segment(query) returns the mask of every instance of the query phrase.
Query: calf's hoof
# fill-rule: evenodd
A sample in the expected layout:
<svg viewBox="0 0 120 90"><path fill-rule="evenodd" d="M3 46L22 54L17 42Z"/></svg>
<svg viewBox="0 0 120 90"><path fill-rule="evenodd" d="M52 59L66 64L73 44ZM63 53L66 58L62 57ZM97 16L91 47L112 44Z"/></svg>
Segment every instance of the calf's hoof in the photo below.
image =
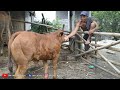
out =
<svg viewBox="0 0 120 90"><path fill-rule="evenodd" d="M49 76L47 72L46 74L45 72L44 79L48 79L48 75Z"/></svg>
<svg viewBox="0 0 120 90"><path fill-rule="evenodd" d="M53 79L57 79L57 76L53 76Z"/></svg>
<svg viewBox="0 0 120 90"><path fill-rule="evenodd" d="M24 79L26 78L22 75L18 76L14 76L14 79Z"/></svg>

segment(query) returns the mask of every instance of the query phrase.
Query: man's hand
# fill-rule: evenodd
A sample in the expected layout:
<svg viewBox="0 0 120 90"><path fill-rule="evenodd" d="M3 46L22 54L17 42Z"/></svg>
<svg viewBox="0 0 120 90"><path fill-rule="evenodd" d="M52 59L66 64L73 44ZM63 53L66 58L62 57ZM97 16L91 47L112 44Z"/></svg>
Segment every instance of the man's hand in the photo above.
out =
<svg viewBox="0 0 120 90"><path fill-rule="evenodd" d="M97 31L99 27L98 26L97 22L93 21L91 24L89 32L89 35L93 34L95 31L96 29Z"/></svg>
<svg viewBox="0 0 120 90"><path fill-rule="evenodd" d="M64 41L68 41L69 39L68 35L67 37L66 35L64 38Z"/></svg>
<svg viewBox="0 0 120 90"><path fill-rule="evenodd" d="M94 30L90 30L89 32L89 36L90 35L94 33Z"/></svg>

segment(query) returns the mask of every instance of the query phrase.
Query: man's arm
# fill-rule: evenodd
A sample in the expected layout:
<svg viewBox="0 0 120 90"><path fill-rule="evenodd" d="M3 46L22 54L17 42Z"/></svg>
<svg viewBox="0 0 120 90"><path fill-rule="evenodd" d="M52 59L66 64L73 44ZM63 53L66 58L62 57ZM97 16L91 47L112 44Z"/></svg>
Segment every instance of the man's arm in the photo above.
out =
<svg viewBox="0 0 120 90"><path fill-rule="evenodd" d="M81 21L77 22L75 27L73 31L68 35L69 38L73 36L77 33L77 32L79 28L80 22Z"/></svg>
<svg viewBox="0 0 120 90"><path fill-rule="evenodd" d="M91 24L89 32L89 34L91 34L97 30L99 29L99 27L96 21L93 21Z"/></svg>
<svg viewBox="0 0 120 90"><path fill-rule="evenodd" d="M64 40L67 41L68 41L70 37L74 36L77 32L79 28L80 22L81 21L77 22L75 27L73 31L67 36L65 36Z"/></svg>

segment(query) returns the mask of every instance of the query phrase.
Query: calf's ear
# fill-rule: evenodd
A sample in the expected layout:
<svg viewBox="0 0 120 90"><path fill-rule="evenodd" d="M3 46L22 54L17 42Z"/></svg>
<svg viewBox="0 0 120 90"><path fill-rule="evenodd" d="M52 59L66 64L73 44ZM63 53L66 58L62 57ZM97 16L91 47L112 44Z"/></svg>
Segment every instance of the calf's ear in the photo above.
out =
<svg viewBox="0 0 120 90"><path fill-rule="evenodd" d="M64 35L63 34L65 33L61 32L59 34L60 37Z"/></svg>

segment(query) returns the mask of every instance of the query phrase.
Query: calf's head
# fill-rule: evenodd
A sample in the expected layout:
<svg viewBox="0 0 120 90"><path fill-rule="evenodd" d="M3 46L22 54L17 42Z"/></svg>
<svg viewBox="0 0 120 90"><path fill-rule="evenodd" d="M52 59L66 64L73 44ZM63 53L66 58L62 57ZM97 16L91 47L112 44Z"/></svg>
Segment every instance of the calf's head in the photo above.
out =
<svg viewBox="0 0 120 90"><path fill-rule="evenodd" d="M64 31L59 29L59 30L56 31L56 36L60 43L61 41L61 43L64 42L64 36L65 38Z"/></svg>

